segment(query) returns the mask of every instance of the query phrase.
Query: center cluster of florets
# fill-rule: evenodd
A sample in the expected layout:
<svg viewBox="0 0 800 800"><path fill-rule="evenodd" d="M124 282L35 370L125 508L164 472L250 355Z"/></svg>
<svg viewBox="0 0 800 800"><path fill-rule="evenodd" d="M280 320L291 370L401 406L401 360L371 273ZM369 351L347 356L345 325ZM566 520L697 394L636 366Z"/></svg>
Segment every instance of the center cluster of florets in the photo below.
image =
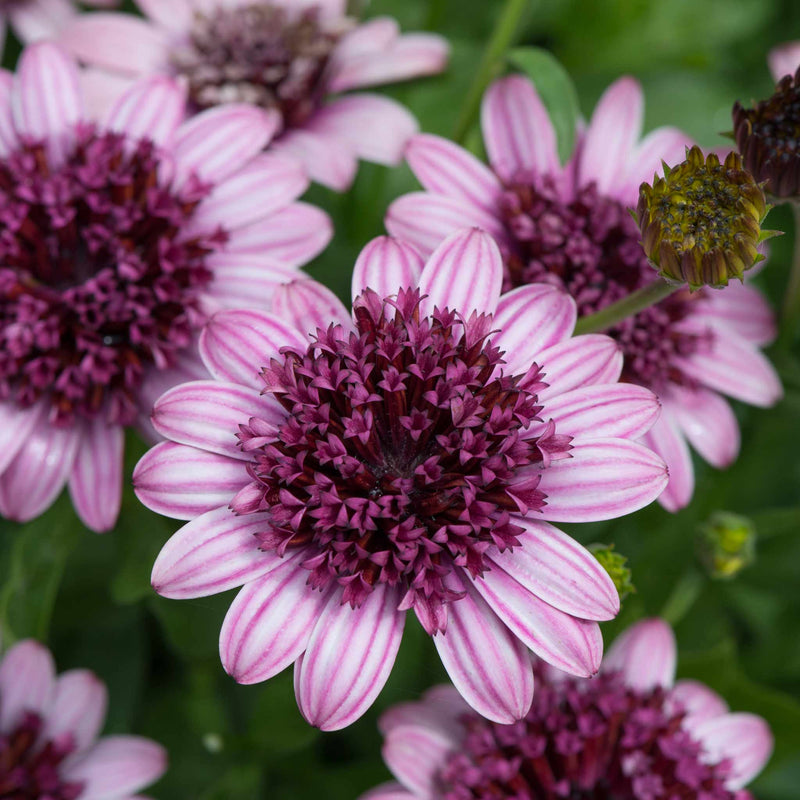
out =
<svg viewBox="0 0 800 800"><path fill-rule="evenodd" d="M158 184L160 160L155 144L146 139L133 144L121 134L97 131L88 126L78 132L71 153L54 164L44 144L26 145L0 162L0 396L29 407L44 396L50 398L53 422L66 425L77 416L91 418L102 414L115 423L130 424L136 417L136 395L146 368L171 366L176 352L189 344L192 330L199 324L198 293L211 277L204 258L225 240L224 233L188 236L185 226L208 189L191 179L178 191Z"/></svg>
<svg viewBox="0 0 800 800"><path fill-rule="evenodd" d="M66 782L59 775L61 763L75 750L71 737L65 737L63 741L42 741L43 720L38 714L24 713L20 722L8 732L0 735L0 800L78 800L85 786L79 782Z"/></svg>
<svg viewBox="0 0 800 800"><path fill-rule="evenodd" d="M370 289L354 303L355 331L347 332L340 327L318 330L306 353L287 349L263 371L267 390L286 409L286 421L277 429L258 419L241 428L240 443L254 458L249 470L255 482L232 506L236 512L269 511L272 527L258 536L262 550L307 547L311 585L322 588L335 582L344 587L343 601L357 607L378 582L406 589L404 608L420 603L433 610L460 596L444 587L442 578L456 566L480 576L485 568L484 553L492 544L503 550L518 545L519 528L512 516L541 509L546 498L537 488L541 473L554 458L568 457L569 437L557 435L552 423L541 422L537 393L545 385L537 364L518 377L502 374L502 352L490 343L492 316L473 314L467 321L451 310L437 309L429 316L420 316L418 290L401 291L396 299L382 300Z"/></svg>
<svg viewBox="0 0 800 800"><path fill-rule="evenodd" d="M698 800L735 800L736 794L725 787L729 764L704 764L702 746L682 728L683 710L672 704L666 691L659 688L644 693L627 687L619 674L606 674L585 682L569 678L550 685L544 678L538 682L533 706L524 720L510 725L498 725L471 713L461 718L465 736L458 751L450 755L436 777L436 796L444 800Z"/></svg>
<svg viewBox="0 0 800 800"><path fill-rule="evenodd" d="M349 24L348 20L323 21L317 7L295 13L267 2L255 2L232 8L218 8L208 13L198 12L186 44L174 51L171 57L174 69L188 80L190 98L196 107L202 109L226 102L242 102L280 110L286 128L299 126L322 104L325 91L323 77L334 49Z"/></svg>
<svg viewBox="0 0 800 800"><path fill-rule="evenodd" d="M629 212L618 200L599 193L594 183L583 186L566 200L551 176L520 172L508 185L501 202L503 217L512 242L505 254L505 291L530 283L550 283L562 288L575 299L580 317L593 314L657 279L640 244L640 232ZM692 384L675 365L676 358L687 356L706 344L700 337L681 331L678 324L692 312L692 305L702 293L679 292L666 300L627 319L606 332L619 342L625 356L623 380L647 386L657 391L670 382Z"/></svg>

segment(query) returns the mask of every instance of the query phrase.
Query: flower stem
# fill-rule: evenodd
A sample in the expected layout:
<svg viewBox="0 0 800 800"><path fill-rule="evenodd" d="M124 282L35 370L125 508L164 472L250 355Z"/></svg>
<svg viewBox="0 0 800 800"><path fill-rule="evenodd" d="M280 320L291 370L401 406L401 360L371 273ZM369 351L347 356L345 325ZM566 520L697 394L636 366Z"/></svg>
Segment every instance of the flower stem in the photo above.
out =
<svg viewBox="0 0 800 800"><path fill-rule="evenodd" d="M782 311L782 333L785 338L794 334L792 329L800 316L800 203L791 203L794 217L794 248L791 269L784 299Z"/></svg>
<svg viewBox="0 0 800 800"><path fill-rule="evenodd" d="M584 317L578 320L575 330L575 335L604 331L622 320L635 314L661 301L682 287L659 280L653 282L595 313Z"/></svg>
<svg viewBox="0 0 800 800"><path fill-rule="evenodd" d="M665 603L659 615L672 626L674 627L684 618L699 596L705 583L704 576L694 568L690 568L678 582Z"/></svg>
<svg viewBox="0 0 800 800"><path fill-rule="evenodd" d="M499 72L505 54L515 38L520 20L528 7L532 5L532 0L506 0L484 53L474 79L468 91L457 122L453 137L456 142L462 143L478 113L482 97L486 88Z"/></svg>

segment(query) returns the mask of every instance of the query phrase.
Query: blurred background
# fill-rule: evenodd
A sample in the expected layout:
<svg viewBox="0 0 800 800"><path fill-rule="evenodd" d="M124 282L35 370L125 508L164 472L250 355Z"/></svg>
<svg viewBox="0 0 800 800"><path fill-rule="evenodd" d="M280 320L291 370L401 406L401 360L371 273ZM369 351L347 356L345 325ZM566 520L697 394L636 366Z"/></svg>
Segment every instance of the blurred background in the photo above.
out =
<svg viewBox="0 0 800 800"><path fill-rule="evenodd" d="M374 707L357 723L343 732L323 734L305 724L296 708L290 670L263 685L239 687L221 669L217 648L219 628L233 594L180 602L156 597L148 582L153 559L176 525L145 510L127 491L118 529L99 537L82 528L65 498L36 522L22 527L0 520L0 619L8 638L37 637L52 646L59 668L90 667L108 683L111 699L108 731L133 731L160 740L170 750L171 770L150 792L162 800L350 799L390 776L381 761L376 719L387 705L412 698L446 677L432 643L410 615L396 668ZM571 527L569 532L583 543L608 542L629 559L636 591L625 600L619 620L603 626L607 643L624 626L646 615L663 614L675 624L680 653L679 674L703 680L725 696L732 708L766 716L778 741L772 761L751 788L758 800L798 800L800 781L800 366L797 341L790 338L768 352L778 365L786 387L786 398L771 411L735 406L742 425L743 454L727 472L715 471L696 459L697 488L692 506L674 516L655 506L617 522ZM765 98L773 87L765 59L771 46L800 36L800 3L792 0L531 0L516 42L549 49L573 78L583 115L587 117L604 87L623 73L640 79L646 94L646 130L665 123L685 129L705 147L724 147L733 101ZM434 29L452 41L452 60L446 75L387 90L413 110L423 130L452 136L485 46L504 4L497 0L372 0L364 14L396 16L404 30ZM410 171L362 164L354 189L340 196L315 186L306 198L332 213L337 231L331 246L309 270L346 298L355 256L369 239L383 232L382 217L392 199L418 187ZM748 516L758 530L754 561L730 580L713 579L697 557L698 529L719 509ZM767 226L788 232L773 244L769 267L756 279L774 303L781 301L793 238L790 213L784 208L771 212ZM127 475L145 448L130 436ZM8 46L5 63L12 66L17 48ZM473 132L466 141L480 147Z"/></svg>

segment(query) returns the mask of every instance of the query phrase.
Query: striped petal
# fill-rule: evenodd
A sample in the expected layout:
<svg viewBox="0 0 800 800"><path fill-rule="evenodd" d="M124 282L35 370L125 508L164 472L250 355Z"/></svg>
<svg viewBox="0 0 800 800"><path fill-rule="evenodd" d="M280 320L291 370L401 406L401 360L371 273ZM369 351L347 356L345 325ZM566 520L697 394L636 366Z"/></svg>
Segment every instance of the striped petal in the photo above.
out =
<svg viewBox="0 0 800 800"><path fill-rule="evenodd" d="M107 691L105 685L89 670L77 669L64 672L57 678L52 702L47 715L44 737L51 739L66 735L73 737L76 751L80 752L86 748L96 739L105 721L107 706Z"/></svg>
<svg viewBox="0 0 800 800"><path fill-rule="evenodd" d="M307 649L295 665L295 691L301 712L309 723L324 730L337 730L347 726L360 717L374 701L388 678L400 644L406 613L397 611L399 601L398 590L379 583L359 608L354 609L348 604L342 604L340 592L333 593L319 616Z"/></svg>
<svg viewBox="0 0 800 800"><path fill-rule="evenodd" d="M762 293L752 285L736 282L732 282L722 290L708 292L698 303L702 308L702 317L705 322L713 321L725 324L727 328L754 345L763 346L773 342L777 332L775 313Z"/></svg>
<svg viewBox="0 0 800 800"><path fill-rule="evenodd" d="M385 763L400 783L421 800L428 800L436 797L437 777L449 754L456 750L457 744L442 731L433 730L419 725L410 724L398 726L390 731L386 738L382 752Z"/></svg>
<svg viewBox="0 0 800 800"><path fill-rule="evenodd" d="M729 404L718 394L702 389L691 390L676 386L670 390L669 409L670 414L690 443L706 461L718 468L724 468L731 465L738 455L740 444L740 433L737 420Z"/></svg>
<svg viewBox="0 0 800 800"><path fill-rule="evenodd" d="M434 635L433 640L443 664L455 686L470 706L487 719L503 724L509 724L524 717L532 704L534 687L533 672L528 651L500 620L471 585L469 580L462 581L453 573L445 584L449 588L464 595L449 605L447 630Z"/></svg>
<svg viewBox="0 0 800 800"><path fill-rule="evenodd" d="M621 373L623 362L623 354L618 344L610 337L600 334L591 334L574 337L536 353L535 360L544 370L544 377L548 386L539 392L539 399L546 403L561 394L585 386L616 383Z"/></svg>
<svg viewBox="0 0 800 800"><path fill-rule="evenodd" d="M55 667L52 656L47 648L32 640L23 640L10 648L4 655L0 664L0 696L3 700L0 704L0 732L5 733L17 723L21 714L31 712L45 717L52 699L55 685Z"/></svg>
<svg viewBox="0 0 800 800"><path fill-rule="evenodd" d="M698 681L686 679L677 682L670 693L670 702L675 703L686 716L683 724L691 730L692 726L727 713L728 705L717 693Z"/></svg>
<svg viewBox="0 0 800 800"><path fill-rule="evenodd" d="M542 510L542 518L550 521L581 522L611 519L633 512L655 500L667 484L667 469L662 459L643 445L622 439L575 439L569 458L554 462L543 471L539 487L547 496L546 504Z"/></svg>
<svg viewBox="0 0 800 800"><path fill-rule="evenodd" d="M389 237L383 236L374 239L363 248L358 257L354 269L352 281L352 294L353 300L368 288L376 292L382 298L396 295L400 289L410 289L417 286L424 264L422 258L414 248L399 240Z"/></svg>
<svg viewBox="0 0 800 800"><path fill-rule="evenodd" d="M151 577L153 588L164 597L183 599L208 596L240 586L273 570L283 562L274 551L262 552L254 535L269 529L269 514L260 513L238 516L224 506L205 513L185 525L167 541L155 561Z"/></svg>
<svg viewBox="0 0 800 800"><path fill-rule="evenodd" d="M133 473L133 485L138 498L147 508L173 519L189 520L214 509L227 505L236 493L251 481L243 463L226 456L171 442L161 442L147 452L137 464Z"/></svg>
<svg viewBox="0 0 800 800"><path fill-rule="evenodd" d="M671 410L669 406L663 408L661 416L641 441L659 455L667 465L669 476L667 487L658 498L659 502L666 510L674 512L686 506L690 502L694 489L694 470L691 455L685 439L672 417Z"/></svg>
<svg viewBox="0 0 800 800"><path fill-rule="evenodd" d="M603 671L621 671L626 684L639 691L646 692L658 687L669 688L673 684L676 670L677 648L673 631L665 621L657 618L651 618L637 623L619 635L607 653L603 663Z"/></svg>
<svg viewBox="0 0 800 800"><path fill-rule="evenodd" d="M165 76L157 76L146 80L139 81L119 98L109 113L106 124L109 129L125 134L133 139L137 139L146 137L162 147L170 145L177 129L185 116L186 92L185 86Z"/></svg>
<svg viewBox="0 0 800 800"><path fill-rule="evenodd" d="M286 153L302 162L309 176L312 180L336 191L346 191L354 180L358 165L356 154L352 148L344 144L338 137L303 129L292 129L282 134L272 146L273 153Z"/></svg>
<svg viewBox="0 0 800 800"><path fill-rule="evenodd" d="M426 262L419 280L420 293L425 298L421 304L421 313L430 314L436 306L441 309L447 308L458 311L467 319L472 313L493 313L496 309L501 289L503 270L502 258L495 242L487 233L474 228L458 231L449 236L439 245Z"/></svg>
<svg viewBox="0 0 800 800"><path fill-rule="evenodd" d="M210 315L224 308L240 309L245 308L268 309L280 285L296 279L298 274L297 269L259 254L255 255L229 252L219 252L207 257L206 265L213 273L213 279L205 288L203 299L204 310Z"/></svg>
<svg viewBox="0 0 800 800"><path fill-rule="evenodd" d="M342 325L346 328L353 327L350 313L332 291L316 281L308 279L298 279L278 287L274 295L272 307L275 314L290 323L301 333L315 333L318 328L325 330L332 324Z"/></svg>

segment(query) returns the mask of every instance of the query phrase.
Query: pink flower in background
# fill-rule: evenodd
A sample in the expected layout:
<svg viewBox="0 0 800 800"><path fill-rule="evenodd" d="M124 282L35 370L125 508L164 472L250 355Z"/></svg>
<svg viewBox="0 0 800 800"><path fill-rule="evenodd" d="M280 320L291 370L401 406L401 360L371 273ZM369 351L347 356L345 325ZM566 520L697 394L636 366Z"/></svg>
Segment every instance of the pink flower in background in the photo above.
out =
<svg viewBox="0 0 800 800"><path fill-rule="evenodd" d="M53 37L77 15L76 3L71 0L1 0L0 5L0 58L2 57L9 23L18 38L26 44L38 40ZM97 7L112 7L118 5L118 0L84 0L84 5L91 5Z"/></svg>
<svg viewBox="0 0 800 800"><path fill-rule="evenodd" d="M17 74L0 75L0 513L22 522L41 514L68 483L75 509L87 526L100 532L113 526L119 510L122 479L123 427L147 420L154 398L183 380L207 375L195 351L199 329L210 313L224 307L267 306L274 286L296 275L297 268L319 252L331 237L331 225L325 213L293 201L309 183L298 161L260 152L276 129L275 115L241 103L221 106L183 122L185 95L175 82L163 77L141 82L124 95L100 126L84 122L77 66L53 44L39 42L23 52Z"/></svg>
<svg viewBox="0 0 800 800"><path fill-rule="evenodd" d="M768 62L771 73L776 82L786 75L794 75L797 70L800 66L800 41L791 41L780 45L772 49L768 55Z"/></svg>
<svg viewBox="0 0 800 800"><path fill-rule="evenodd" d="M163 548L154 566L151 583L160 594L175 598L201 597L243 585L222 626L220 649L223 666L240 683L262 682L295 662L295 690L305 719L327 731L344 727L364 713L387 681L400 641L407 609L414 609L460 692L481 714L506 723L523 716L532 701L533 679L529 650L566 671L585 676L597 671L603 648L597 621L613 618L620 604L613 584L594 556L547 521L588 521L618 517L653 501L667 482L664 463L637 440L659 415L656 397L642 387L617 384L622 357L613 340L601 335L571 338L576 316L574 300L554 286L527 286L501 296L502 261L492 237L473 228L448 237L424 264L414 249L392 238L377 238L363 250L354 269L352 315L327 289L309 280L290 283L275 299L274 314L232 311L215 314L201 336L201 355L215 380L190 383L167 392L155 405L152 424L167 439L143 457L133 474L136 493L147 507L174 518L190 520Z"/></svg>
<svg viewBox="0 0 800 800"><path fill-rule="evenodd" d="M688 679L675 683L676 646L672 630L662 620L649 619L630 627L613 645L603 663L603 674L591 680L576 679L543 668L531 709L523 721L510 725L499 725L476 716L450 686L439 686L427 692L421 701L401 704L389 709L381 718L384 759L399 783L388 783L364 794L360 800L466 800L473 798L500 800L555 800L559 798L613 798L617 800L675 800L680 797L714 800L753 800L743 787L759 773L771 754L773 739L765 720L749 713L730 713L723 699L701 683Z"/></svg>
<svg viewBox="0 0 800 800"><path fill-rule="evenodd" d="M137 736L119 735L97 738L106 717L107 693L104 684L89 670L73 669L56 676L53 659L48 649L32 640L25 640L8 649L0 662L0 796L11 798L37 798L43 800L136 800L134 793L158 779L167 769L167 753L158 743Z"/></svg>
<svg viewBox="0 0 800 800"><path fill-rule="evenodd" d="M580 316L591 314L657 278L640 245L640 232L626 209L636 205L640 182L651 179L663 160L670 164L684 159L687 136L673 128L657 128L640 141L644 97L638 84L630 78L620 79L605 92L585 130L580 129L574 155L563 168L559 162L554 127L531 81L517 74L494 82L483 99L482 129L491 168L455 144L432 135L416 135L407 146L407 161L426 191L405 195L392 204L385 219L388 230L428 253L452 230L471 224L484 228L497 239L504 257L504 290L543 281L563 288L575 298ZM776 372L757 348L774 338L773 314L756 288L737 284L722 290L682 291L610 329L607 333L619 342L625 357L622 380L650 387L662 401L663 413L644 441L665 459L670 469L670 484L658 500L671 511L689 503L695 485L688 442L713 466L728 467L738 455L740 435L736 418L721 393L757 406L772 406L783 394Z"/></svg>
<svg viewBox="0 0 800 800"><path fill-rule="evenodd" d="M346 189L354 178L358 158L385 164L399 163L406 140L418 129L413 116L400 104L384 96L364 93L337 96L344 92L442 72L448 59L448 46L440 36L424 33L400 35L396 21L382 16L362 24L346 15L346 0L136 0L147 20L120 13L100 13L81 16L62 34L61 41L83 61L97 68L89 75L93 96L110 97L135 76L162 73L183 77L189 88L189 99L197 110L230 101L247 102L280 112L282 133L272 147L289 152L303 160L312 179L340 191Z"/></svg>

